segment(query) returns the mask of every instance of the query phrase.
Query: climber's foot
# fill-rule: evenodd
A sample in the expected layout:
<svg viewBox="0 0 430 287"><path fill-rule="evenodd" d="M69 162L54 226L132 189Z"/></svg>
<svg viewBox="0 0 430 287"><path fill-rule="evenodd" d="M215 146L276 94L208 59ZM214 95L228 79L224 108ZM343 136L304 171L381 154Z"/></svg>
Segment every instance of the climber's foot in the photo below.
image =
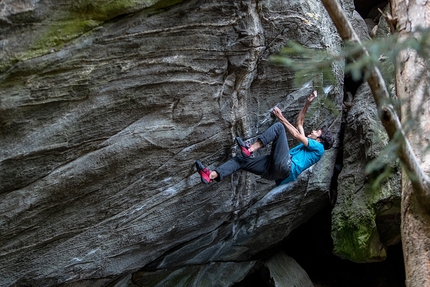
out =
<svg viewBox="0 0 430 287"><path fill-rule="evenodd" d="M201 177L201 181L206 184L208 184L212 181L210 178L211 171L207 168L198 160L195 162L197 170Z"/></svg>
<svg viewBox="0 0 430 287"><path fill-rule="evenodd" d="M236 137L236 141L240 148L241 148L241 152L244 157L250 157L251 155L251 151L250 153L249 149L251 146L247 143L244 142L240 137Z"/></svg>

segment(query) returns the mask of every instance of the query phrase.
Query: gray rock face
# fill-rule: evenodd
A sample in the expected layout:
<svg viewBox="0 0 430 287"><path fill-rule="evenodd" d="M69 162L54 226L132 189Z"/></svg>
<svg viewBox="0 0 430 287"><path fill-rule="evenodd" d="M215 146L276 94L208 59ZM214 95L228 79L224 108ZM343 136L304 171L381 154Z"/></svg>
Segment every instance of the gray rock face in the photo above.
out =
<svg viewBox="0 0 430 287"><path fill-rule="evenodd" d="M332 235L334 246L334 253L341 257L357 262L371 262L384 260L386 256L386 246L400 242L400 214L401 178L398 163L390 158L390 150L384 151L388 141L388 137L379 120L370 89L367 84L363 84L358 90L346 119L343 159L343 167L338 179L339 183L337 201L332 213ZM381 166L369 172L365 172L366 166L378 157Z"/></svg>
<svg viewBox="0 0 430 287"><path fill-rule="evenodd" d="M188 286L192 287L209 286L230 286L235 282L240 282L252 269L256 264L256 261L246 261L242 262L214 262L206 264L202 264L197 266L187 266L175 269L163 270L159 270L150 272L144 271L139 271L133 274L132 278L125 278L125 282L119 282L119 286L123 286L126 284L129 286L147 286L162 287Z"/></svg>
<svg viewBox="0 0 430 287"><path fill-rule="evenodd" d="M269 270L271 278L273 279L275 287L287 287L291 286L304 287L312 287L314 286L308 275L306 273L299 265L294 259L282 253L279 253L266 262L265 264Z"/></svg>
<svg viewBox="0 0 430 287"><path fill-rule="evenodd" d="M312 88L311 84L295 91L292 85L292 76L287 70L270 62L268 58L292 39L316 49L338 50L339 40L319 1L111 1L111 6L103 6L103 1L28 1L5 1L1 3L0 24L2 29L0 43L0 229L0 285L54 286L65 283L71 286L104 286L108 284L127 285L132 273L141 286L152 280L157 284L170 276L182 275L183 282L211 272L219 265L220 270L235 268L244 272L233 272L219 286L227 286L243 277L253 265L250 257L284 239L291 231L329 203L327 197L337 149L328 150L322 160L293 183L273 189L274 183L241 171L220 183L203 186L194 168L194 160L199 159L213 168L236 154L233 137L239 135L252 140L275 121L269 116L271 107L279 104L293 123ZM323 97L313 105L306 122L306 130L327 124L337 134L340 124L338 115L325 106ZM340 110L343 73L335 67L339 83L326 97Z"/></svg>

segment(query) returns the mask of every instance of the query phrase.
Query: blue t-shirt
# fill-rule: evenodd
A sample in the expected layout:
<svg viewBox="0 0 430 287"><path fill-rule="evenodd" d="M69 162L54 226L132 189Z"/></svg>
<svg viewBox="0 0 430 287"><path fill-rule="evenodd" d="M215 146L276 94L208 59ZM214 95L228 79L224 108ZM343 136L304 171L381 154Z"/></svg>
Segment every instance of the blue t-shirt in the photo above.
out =
<svg viewBox="0 0 430 287"><path fill-rule="evenodd" d="M291 160L291 171L289 177L283 180L279 185L285 184L296 180L299 175L305 170L320 160L324 152L324 148L323 144L315 140L308 138L308 144L307 148L302 142L298 145L290 150Z"/></svg>

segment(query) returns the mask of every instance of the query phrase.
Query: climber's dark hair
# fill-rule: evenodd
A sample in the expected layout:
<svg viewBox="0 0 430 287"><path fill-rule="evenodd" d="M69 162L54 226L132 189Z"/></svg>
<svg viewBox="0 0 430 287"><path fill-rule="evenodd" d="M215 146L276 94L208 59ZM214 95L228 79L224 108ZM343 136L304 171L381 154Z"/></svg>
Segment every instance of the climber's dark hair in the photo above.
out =
<svg viewBox="0 0 430 287"><path fill-rule="evenodd" d="M324 147L325 150L327 150L331 148L333 144L334 140L332 132L327 128L326 127L322 127L321 130L321 135L319 138Z"/></svg>

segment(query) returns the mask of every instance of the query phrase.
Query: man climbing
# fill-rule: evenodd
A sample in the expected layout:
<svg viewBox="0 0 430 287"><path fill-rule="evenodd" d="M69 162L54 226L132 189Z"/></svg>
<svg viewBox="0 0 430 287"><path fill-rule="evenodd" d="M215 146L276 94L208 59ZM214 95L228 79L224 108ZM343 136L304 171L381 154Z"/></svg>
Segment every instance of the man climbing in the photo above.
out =
<svg viewBox="0 0 430 287"><path fill-rule="evenodd" d="M219 181L240 169L251 172L266 179L275 180L276 185L285 184L295 180L302 172L320 160L325 150L330 149L333 144L333 137L331 131L324 127L319 130L314 130L306 137L303 127L304 119L309 106L317 96L317 92L315 90L308 98L297 119L297 128L292 125L282 114L281 110L276 106L272 112L279 122L275 123L262 134L254 144L250 145L245 143L241 138L237 137L236 140L241 149L241 156L234 157L212 171L205 167L200 161L196 160L196 166L201 178L202 182L207 184L214 180ZM251 157L252 153L265 146L272 141L272 146L270 155ZM300 142L297 146L290 150L288 144L286 131Z"/></svg>

